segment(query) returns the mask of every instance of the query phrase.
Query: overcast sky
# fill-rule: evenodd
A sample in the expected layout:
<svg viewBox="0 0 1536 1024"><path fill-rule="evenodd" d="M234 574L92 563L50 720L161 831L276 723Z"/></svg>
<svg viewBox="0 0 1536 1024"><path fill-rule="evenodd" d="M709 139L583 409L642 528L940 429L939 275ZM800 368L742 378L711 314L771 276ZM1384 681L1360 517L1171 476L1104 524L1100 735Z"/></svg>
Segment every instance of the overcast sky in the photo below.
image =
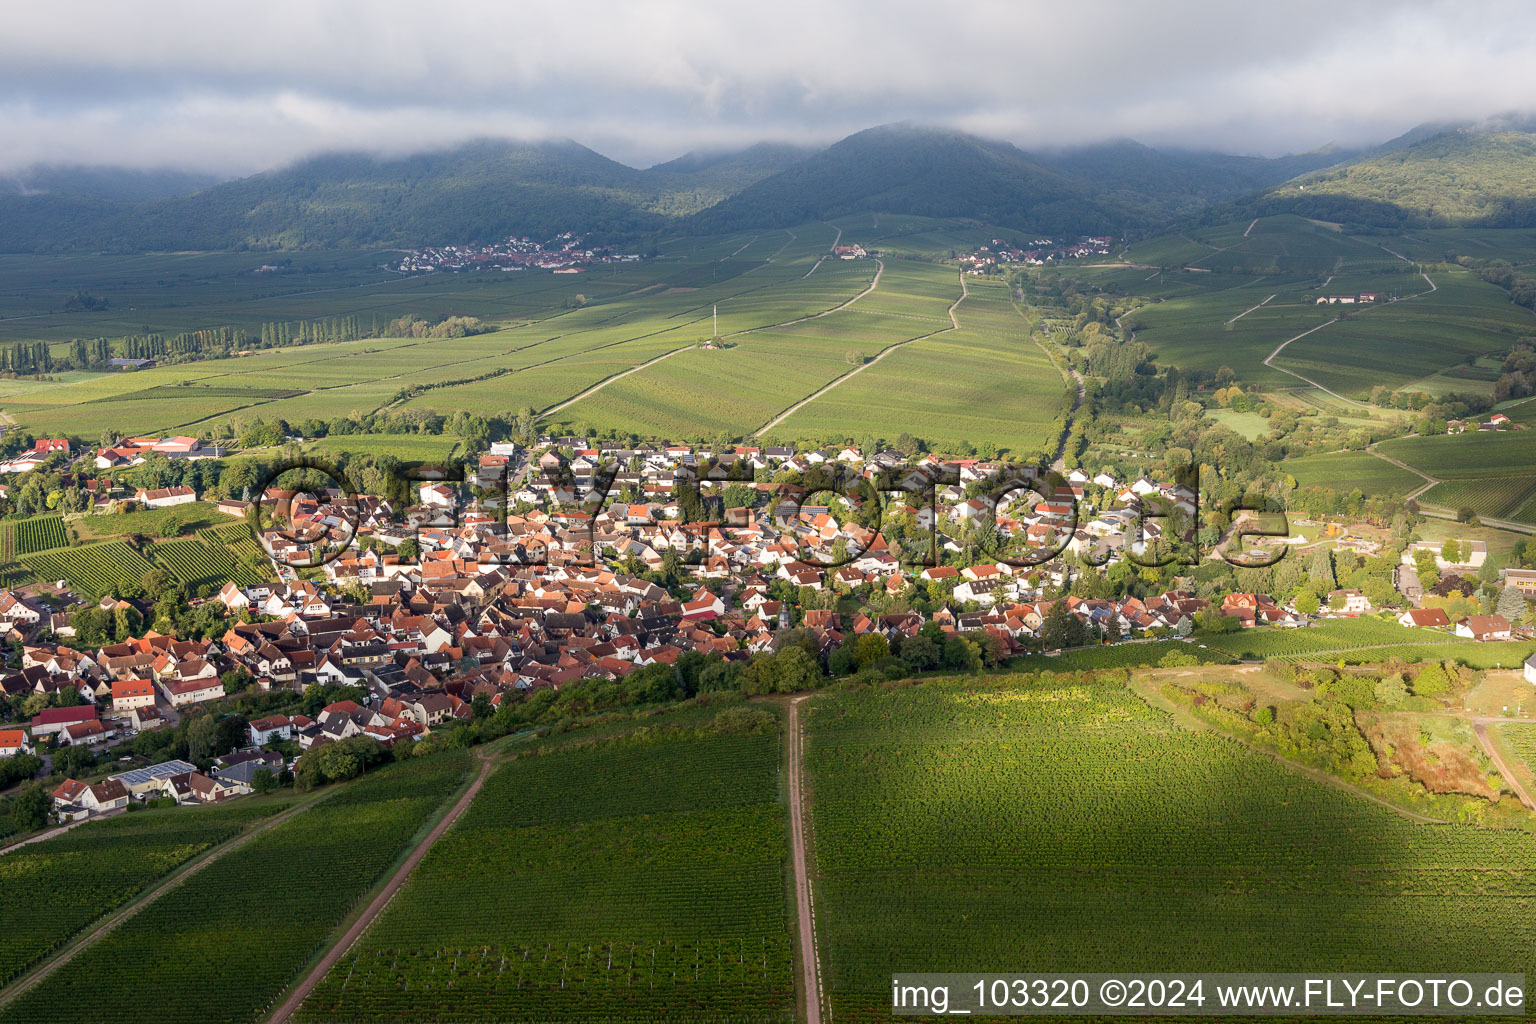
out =
<svg viewBox="0 0 1536 1024"><path fill-rule="evenodd" d="M644 166L696 148L722 148L766 139L823 143L875 124L903 120L952 125L1030 147L1117 138L1272 155L1336 143L1379 142L1424 121L1477 118L1536 103L1536 20L1517 4L1293 2L1256 8L1240 2L1190 3L857 0L523 2L519 0L263 0L245 4L167 0L67 0L8 5L0 46L0 170L43 161L189 167L226 174L248 173L331 148L419 151L473 136L570 137L624 162Z"/></svg>

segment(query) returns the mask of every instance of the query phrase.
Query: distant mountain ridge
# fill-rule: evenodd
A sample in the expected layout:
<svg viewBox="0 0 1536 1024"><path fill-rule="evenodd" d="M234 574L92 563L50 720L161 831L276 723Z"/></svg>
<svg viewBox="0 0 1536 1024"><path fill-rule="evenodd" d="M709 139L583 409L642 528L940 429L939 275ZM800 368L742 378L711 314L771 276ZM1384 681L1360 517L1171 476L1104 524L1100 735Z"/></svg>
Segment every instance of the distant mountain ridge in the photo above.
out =
<svg viewBox="0 0 1536 1024"><path fill-rule="evenodd" d="M1125 139L1069 149L1032 151L952 130L900 124L866 129L821 150L765 142L740 150L698 151L646 169L631 168L569 140L534 142L486 140L394 159L359 153L328 154L242 179L215 183L175 172L130 172L99 168L45 168L0 181L0 249L7 251L282 249L476 243L519 234L545 238L570 229L634 245L668 234L706 234L778 226L871 211L955 218L1060 236L1149 233L1202 216L1288 211L1355 223L1536 223L1536 137L1514 123L1492 127L1425 126L1369 151L1324 150L1272 159L1150 147Z"/></svg>

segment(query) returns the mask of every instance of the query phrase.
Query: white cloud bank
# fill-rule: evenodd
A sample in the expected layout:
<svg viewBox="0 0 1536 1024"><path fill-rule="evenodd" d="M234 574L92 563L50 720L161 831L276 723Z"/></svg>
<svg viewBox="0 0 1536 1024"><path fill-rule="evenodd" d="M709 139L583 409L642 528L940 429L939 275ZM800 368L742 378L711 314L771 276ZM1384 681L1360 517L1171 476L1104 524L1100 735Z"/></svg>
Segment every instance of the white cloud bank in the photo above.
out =
<svg viewBox="0 0 1536 1024"><path fill-rule="evenodd" d="M573 4L423 0L267 0L251 6L168 0L80 0L63 4L12 4L0 43L0 169L51 161L189 167L233 174L280 165L305 154L334 149L421 150L475 136L570 137L628 163L643 165L687 151L769 140L826 142L872 124L901 120L943 123L1031 146L1066 145L1128 135L1152 143L1270 154L1381 140L1424 121L1479 118L1536 103L1536 22L1519 4L1429 3L1154 4L980 0L960 6L908 0L784 0L753 4L653 0Z"/></svg>

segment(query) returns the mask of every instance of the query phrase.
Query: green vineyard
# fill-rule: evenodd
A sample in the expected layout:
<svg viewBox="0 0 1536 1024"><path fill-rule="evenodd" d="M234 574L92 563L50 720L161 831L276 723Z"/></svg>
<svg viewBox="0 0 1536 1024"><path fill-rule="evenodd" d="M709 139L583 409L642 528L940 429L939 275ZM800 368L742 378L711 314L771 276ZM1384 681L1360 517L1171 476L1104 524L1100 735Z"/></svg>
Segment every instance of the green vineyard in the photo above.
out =
<svg viewBox="0 0 1536 1024"><path fill-rule="evenodd" d="M1393 621L1376 618L1326 620L1310 628L1263 628L1201 639L1209 648L1248 660L1273 658L1283 660L1344 660L1357 663L1384 661L1394 658L1407 661L1451 658L1475 668L1516 663L1536 646L1528 643L1505 643L1485 644L1434 630L1404 628Z"/></svg>
<svg viewBox="0 0 1536 1024"><path fill-rule="evenodd" d="M385 767L223 856L148 906L0 1011L0 1022L92 1021L98 1024L205 1024L212 1021L250 1021L264 1017L344 917L358 905L421 828L449 799L470 770L470 754L461 750ZM218 971L209 972L210 957L217 957Z"/></svg>
<svg viewBox="0 0 1536 1024"><path fill-rule="evenodd" d="M136 584L155 566L123 540L19 555L17 562L31 581L64 580L76 593L92 602L129 584Z"/></svg>
<svg viewBox="0 0 1536 1024"><path fill-rule="evenodd" d="M1529 774L1536 778L1536 725L1511 723L1498 726L1500 733L1518 758L1524 765Z"/></svg>
<svg viewBox="0 0 1536 1024"><path fill-rule="evenodd" d="M127 901L147 884L205 850L234 836L244 827L281 808L274 802L244 802L228 807L150 811L91 823L60 837L10 852L0 859L0 875L6 884L6 899L0 902L0 984L7 983L95 919Z"/></svg>
<svg viewBox="0 0 1536 1024"><path fill-rule="evenodd" d="M300 1010L305 1021L568 1021L658 1020L779 1021L790 1019L794 1002L790 940L783 893L786 835L776 787L780 739L773 734L614 744L541 754L506 763L487 783L468 812L441 840L355 950L337 964Z"/></svg>
<svg viewBox="0 0 1536 1024"><path fill-rule="evenodd" d="M1527 516L1523 509L1528 501L1536 499L1536 476L1524 475L1446 481L1436 485L1424 494L1422 499L1425 503L1438 505L1455 510L1471 508L1479 517L1521 520Z"/></svg>
<svg viewBox="0 0 1536 1024"><path fill-rule="evenodd" d="M822 695L809 703L807 750L817 864L818 936L833 1021L889 1021L891 975L903 971L1435 971L1446 963L1474 963L1489 971L1536 971L1536 835L1471 826L1421 826L1349 793L1321 785L1214 732L1186 732L1125 690L1101 684L1056 684L1018 676L995 681L968 678L905 688Z"/></svg>
<svg viewBox="0 0 1536 1024"><path fill-rule="evenodd" d="M59 547L67 546L70 539L61 516L39 516L33 518L17 521L10 525L13 533L13 551L15 555L24 555Z"/></svg>
<svg viewBox="0 0 1536 1024"><path fill-rule="evenodd" d="M227 544L204 541L202 533L198 537L156 542L150 550L150 557L193 590L201 588L217 588L231 580L244 587L259 582L264 578L245 559L249 557L249 550L237 551Z"/></svg>

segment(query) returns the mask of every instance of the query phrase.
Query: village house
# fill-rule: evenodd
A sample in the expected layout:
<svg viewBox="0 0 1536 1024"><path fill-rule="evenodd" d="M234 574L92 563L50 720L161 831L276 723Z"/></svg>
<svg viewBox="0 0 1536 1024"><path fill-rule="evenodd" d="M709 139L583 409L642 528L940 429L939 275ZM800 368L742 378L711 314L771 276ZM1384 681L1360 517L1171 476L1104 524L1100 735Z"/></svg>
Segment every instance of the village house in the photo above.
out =
<svg viewBox="0 0 1536 1024"><path fill-rule="evenodd" d="M1438 608L1430 609L1408 609L1398 616L1397 622L1406 627L1419 628L1449 628L1451 623L1444 609Z"/></svg>
<svg viewBox="0 0 1536 1024"><path fill-rule="evenodd" d="M127 711L134 708L151 707L155 705L155 685L150 681L138 679L129 679L125 680L114 680L111 685L112 709L118 712Z"/></svg>
<svg viewBox="0 0 1536 1024"><path fill-rule="evenodd" d="M135 495L135 500L148 508L161 508L192 503L196 501L197 495L191 487L177 486L168 488L151 490L140 488Z"/></svg>
<svg viewBox="0 0 1536 1024"><path fill-rule="evenodd" d="M0 729L0 757L10 757L19 754L33 754L34 750L31 740L26 731L22 729Z"/></svg>
<svg viewBox="0 0 1536 1024"><path fill-rule="evenodd" d="M130 796L123 784L114 779L88 786L74 779L67 779L52 794L56 813L64 820L73 820L93 814L98 814L125 808Z"/></svg>
<svg viewBox="0 0 1536 1024"><path fill-rule="evenodd" d="M1511 624L1502 616L1495 614L1471 616L1457 623L1455 631L1457 636L1482 641L1507 640L1511 638Z"/></svg>

